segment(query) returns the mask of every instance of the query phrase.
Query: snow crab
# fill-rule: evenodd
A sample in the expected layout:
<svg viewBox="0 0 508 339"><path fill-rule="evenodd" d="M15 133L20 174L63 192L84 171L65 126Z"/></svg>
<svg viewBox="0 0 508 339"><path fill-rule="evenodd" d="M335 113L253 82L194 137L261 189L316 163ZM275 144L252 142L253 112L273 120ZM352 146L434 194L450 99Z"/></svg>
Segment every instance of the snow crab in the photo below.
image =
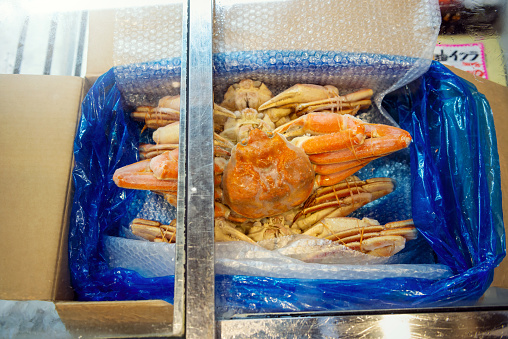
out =
<svg viewBox="0 0 508 339"><path fill-rule="evenodd" d="M245 238L247 233L257 234L255 240L276 234L303 233L326 218L346 216L360 207L393 191L395 183L389 178L377 178L362 180L351 176L373 160L407 147L412 140L408 132L392 126L367 123L351 115L369 106L372 91L368 89L340 96L336 87L302 84L296 85L274 97L264 84L250 80L244 80L230 87L221 105L214 104L215 194L216 239ZM168 202L175 204L178 167L177 128L175 123L166 125L154 133L155 145L141 145L140 152L145 160L117 169L113 178L118 187L151 190L164 195ZM160 112L160 107L138 109L138 111Z"/></svg>

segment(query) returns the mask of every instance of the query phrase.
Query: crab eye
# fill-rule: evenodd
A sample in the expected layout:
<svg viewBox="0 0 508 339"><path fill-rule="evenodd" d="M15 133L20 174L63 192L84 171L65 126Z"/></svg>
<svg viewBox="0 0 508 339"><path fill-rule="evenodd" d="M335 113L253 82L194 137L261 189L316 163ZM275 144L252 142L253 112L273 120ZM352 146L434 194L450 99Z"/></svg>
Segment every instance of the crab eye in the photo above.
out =
<svg viewBox="0 0 508 339"><path fill-rule="evenodd" d="M240 143L242 146L247 146L248 142L248 140L249 139L245 138L241 140Z"/></svg>
<svg viewBox="0 0 508 339"><path fill-rule="evenodd" d="M266 132L266 133L268 137L269 138L273 138L275 134L272 132Z"/></svg>

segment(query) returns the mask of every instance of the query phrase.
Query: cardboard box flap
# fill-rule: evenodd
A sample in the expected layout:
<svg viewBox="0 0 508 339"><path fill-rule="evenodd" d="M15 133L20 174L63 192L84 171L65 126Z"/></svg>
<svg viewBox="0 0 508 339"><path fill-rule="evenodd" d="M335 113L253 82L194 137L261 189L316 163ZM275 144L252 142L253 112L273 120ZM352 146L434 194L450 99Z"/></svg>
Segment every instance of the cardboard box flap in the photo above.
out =
<svg viewBox="0 0 508 339"><path fill-rule="evenodd" d="M7 255L0 258L0 299L39 300L52 300L54 296L56 271L61 262L59 258L64 220L72 158L73 143L82 90L83 79L78 77L14 75L0 75L0 151L4 165L0 169L0 188L2 192L0 208L3 224L0 230L0 246Z"/></svg>
<svg viewBox="0 0 508 339"><path fill-rule="evenodd" d="M106 302L60 302L56 303L56 309L67 330L74 336L102 336L109 337L114 336L143 335L170 335L172 330L173 312L173 305L161 300L149 300L147 301L128 301Z"/></svg>
<svg viewBox="0 0 508 339"><path fill-rule="evenodd" d="M100 76L105 73L114 66L113 59L113 51L114 41L113 37L114 33L115 10L97 10L89 12L89 31L86 76L88 78L93 82Z"/></svg>

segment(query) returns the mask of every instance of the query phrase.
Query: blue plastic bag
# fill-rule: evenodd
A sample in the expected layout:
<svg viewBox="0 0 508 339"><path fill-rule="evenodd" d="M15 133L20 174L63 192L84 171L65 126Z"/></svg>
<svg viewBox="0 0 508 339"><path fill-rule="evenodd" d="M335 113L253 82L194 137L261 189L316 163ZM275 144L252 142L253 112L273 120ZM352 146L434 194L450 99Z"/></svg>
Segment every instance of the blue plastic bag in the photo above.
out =
<svg viewBox="0 0 508 339"><path fill-rule="evenodd" d="M436 254L439 263L448 265L454 273L452 277L441 280L402 278L391 278L379 280L338 280L286 279L240 276L216 276L216 305L219 316L233 313L337 310L428 306L479 298L491 283L494 269L505 255L505 242L502 216L499 167L492 113L486 100L474 87L439 64L435 62L424 76L386 97L385 108L415 139L410 147L413 216L416 225ZM162 299L172 302L174 277L146 278L131 270L109 267L104 256L103 236L119 236L119 230L133 219L133 205L144 192L119 189L111 180L115 169L136 161L140 127L128 118L129 107L122 97L119 86L135 92L137 85L125 87L130 70L111 71L99 79L89 92L82 105L82 115L75 141L75 168L73 172L75 191L69 237L69 251L72 282L79 300L115 300ZM149 81L144 71L136 72L142 81ZM354 55L348 60L358 62L364 60ZM118 73L125 78L118 82Z"/></svg>
<svg viewBox="0 0 508 339"><path fill-rule="evenodd" d="M491 109L485 97L470 83L455 75L441 64L434 62L427 73L417 80L398 90L385 98L384 107L414 139L410 147L411 161L412 212L416 226L435 252L439 263L449 266L454 275L446 279L436 280L406 278L393 278L377 280L313 280L221 275L216 278L216 304L218 316L226 317L235 313L291 312L377 309L451 305L478 299L492 282L494 268L501 262L505 255L505 238L501 204L500 171L494 125Z"/></svg>
<svg viewBox="0 0 508 339"><path fill-rule="evenodd" d="M75 139L74 150L75 164L73 175L75 188L69 234L69 261L72 283L78 300L88 301L161 299L172 303L174 291L174 276L154 278L146 278L134 271L120 268L109 268L104 252L104 236L118 236L122 227L128 224L134 217L133 212L137 210L133 204L137 202L139 197L147 192L119 189L112 180L113 173L118 168L138 161L138 147L140 135L140 129L138 124L130 120L128 112L130 111L122 96L117 84L114 68L97 80L83 101L80 121Z"/></svg>

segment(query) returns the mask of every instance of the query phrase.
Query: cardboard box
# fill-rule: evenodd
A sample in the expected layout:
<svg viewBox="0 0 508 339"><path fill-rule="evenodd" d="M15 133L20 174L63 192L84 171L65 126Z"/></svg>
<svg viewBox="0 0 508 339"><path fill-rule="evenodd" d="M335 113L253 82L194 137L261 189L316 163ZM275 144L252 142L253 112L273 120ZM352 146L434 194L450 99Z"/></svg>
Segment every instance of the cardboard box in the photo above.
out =
<svg viewBox="0 0 508 339"><path fill-rule="evenodd" d="M44 300L53 301L60 316L67 328L73 335L116 336L170 334L174 306L162 301L88 302L74 302L67 262L67 237L72 187L71 175L72 167L72 148L82 97L96 78L113 66L111 45L113 15L110 11L90 14L90 45L88 57L89 73L86 78L54 76L0 75L0 148L5 162L0 171L0 186L3 192L0 213L4 221L4 227L0 228L0 241L2 252L0 263L0 298L11 300ZM507 108L508 88L482 79L475 79L467 73L456 70L456 73L474 83L491 102L498 131L508 126L508 118L504 113ZM501 165L503 192L508 192L508 159L505 150L508 145L508 137L503 134L497 134ZM508 262L506 259L496 271L493 286L508 287ZM508 215L508 203L506 199L503 204L504 214Z"/></svg>
<svg viewBox="0 0 508 339"><path fill-rule="evenodd" d="M13 300L40 300L53 301L62 321L73 336L117 336L168 335L172 334L173 305L163 301L79 302L73 301L74 293L71 286L68 265L68 232L72 194L73 143L82 99L97 78L113 66L113 34L114 10L91 12L90 19L89 47L87 58L87 74L85 78L65 76L0 75L0 102L3 108L0 114L1 130L0 137L0 148L6 165L0 169L0 185L3 195L0 213L8 227L0 228L0 242L3 253L0 262L0 299Z"/></svg>
<svg viewBox="0 0 508 339"><path fill-rule="evenodd" d="M0 242L3 253L0 262L0 299L15 300L40 300L53 301L62 320L71 334L100 336L127 335L170 334L172 330L173 306L163 301L93 302L75 302L69 276L67 245L70 207L72 200L72 189L71 174L73 163L73 142L86 80L78 77L56 76L0 75L0 102L3 108L0 114L1 131L0 136L0 147L4 163L0 170L0 186L3 192L0 213L5 223L0 230Z"/></svg>

